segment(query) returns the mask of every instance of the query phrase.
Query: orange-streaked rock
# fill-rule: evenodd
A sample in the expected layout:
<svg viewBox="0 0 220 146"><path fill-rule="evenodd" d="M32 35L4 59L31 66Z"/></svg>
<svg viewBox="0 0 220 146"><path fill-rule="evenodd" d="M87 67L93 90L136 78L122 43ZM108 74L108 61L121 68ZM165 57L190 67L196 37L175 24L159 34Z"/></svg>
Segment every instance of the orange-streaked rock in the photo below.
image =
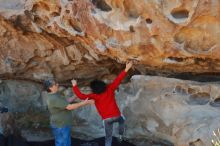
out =
<svg viewBox="0 0 220 146"><path fill-rule="evenodd" d="M1 76L13 75L40 80L48 76L53 76L63 81L68 80L74 77L74 72L80 72L75 70L81 66L92 67L81 72L88 72L88 75L95 74L100 67L104 70L103 75L109 71L108 67L114 67L113 59L120 63L124 63L128 60L136 60L137 65L136 69L143 73L147 73L147 70L158 72L178 74L187 72L200 74L205 73L218 73L220 70L220 62L219 58L220 52L220 21L219 17L220 11L220 4L218 0L214 0L210 1L204 0L187 1L183 0L167 0L161 1L147 0L94 0L90 1L86 0L29 0L25 2L11 0L6 2L0 1L1 6L0 9L1 18L0 29L0 47L1 53L0 60ZM78 75L79 79L85 77ZM113 60L108 63L106 60ZM96 75L89 77L95 77Z"/></svg>

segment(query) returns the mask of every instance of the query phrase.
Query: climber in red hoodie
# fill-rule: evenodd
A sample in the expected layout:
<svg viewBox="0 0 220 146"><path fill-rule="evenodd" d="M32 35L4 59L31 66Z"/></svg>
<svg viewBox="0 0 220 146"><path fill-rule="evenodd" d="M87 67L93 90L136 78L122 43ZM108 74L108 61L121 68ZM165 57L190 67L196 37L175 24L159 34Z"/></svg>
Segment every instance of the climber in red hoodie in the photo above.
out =
<svg viewBox="0 0 220 146"><path fill-rule="evenodd" d="M93 93L89 94L82 94L77 86L77 82L74 79L71 81L73 86L73 90L77 96L81 99L88 99L86 98L92 99L95 101L95 105L99 114L102 118L104 122L105 134L105 146L111 146L112 142L113 123L118 122L119 124L119 138L122 139L122 136L124 132L124 122L125 120L120 111L117 105L115 98L115 91L118 87L119 85L126 75L126 74L132 66L134 64L131 62L126 63L126 67L117 77L111 84L106 85L103 81L99 80L95 80L90 83L90 89L91 87Z"/></svg>

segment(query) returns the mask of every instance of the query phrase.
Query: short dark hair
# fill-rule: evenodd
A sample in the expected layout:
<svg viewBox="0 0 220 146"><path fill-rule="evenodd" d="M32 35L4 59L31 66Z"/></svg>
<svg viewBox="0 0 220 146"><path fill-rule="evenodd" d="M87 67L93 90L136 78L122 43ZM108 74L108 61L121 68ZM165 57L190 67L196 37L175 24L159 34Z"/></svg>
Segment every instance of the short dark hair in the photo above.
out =
<svg viewBox="0 0 220 146"><path fill-rule="evenodd" d="M105 92L106 88L106 83L100 80L93 80L90 84L90 88L91 88L93 93L97 94L101 94L101 93Z"/></svg>
<svg viewBox="0 0 220 146"><path fill-rule="evenodd" d="M49 80L45 80L44 83L44 88L47 92L51 92L50 87L51 87L57 82L53 79L47 79Z"/></svg>

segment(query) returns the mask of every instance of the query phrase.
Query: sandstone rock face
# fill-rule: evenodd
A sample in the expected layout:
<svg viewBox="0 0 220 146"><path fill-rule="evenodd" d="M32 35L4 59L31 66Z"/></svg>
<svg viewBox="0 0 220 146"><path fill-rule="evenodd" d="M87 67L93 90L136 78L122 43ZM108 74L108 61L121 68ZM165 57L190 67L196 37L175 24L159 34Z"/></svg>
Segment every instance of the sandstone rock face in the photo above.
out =
<svg viewBox="0 0 220 146"><path fill-rule="evenodd" d="M121 87L120 91L117 96L118 96L121 104L121 108L124 114L127 118L127 129L137 129L136 137L142 138L147 135L151 136L152 135L165 139L171 142L176 146L187 146L191 145L200 146L211 146L211 140L213 137L213 131L219 127L219 84L212 83L208 84L204 84L196 82L165 78L161 77L139 76L133 76L131 83L128 84ZM132 137L132 131L127 130L127 135Z"/></svg>
<svg viewBox="0 0 220 146"><path fill-rule="evenodd" d="M16 126L27 139L38 140L52 137L48 126L49 122L44 120L48 115L45 105L41 86L30 81L40 82L46 78L54 78L63 83L67 83L70 79L75 78L84 84L95 78L103 78L109 81L122 69L122 65L128 60L135 60L135 73L144 74L150 73L172 75L184 73L218 75L220 70L220 16L220 1L214 0L87 0L0 0L0 102L8 107L11 112L19 112L13 116L17 120ZM147 138L161 141L166 140L178 146L194 145L199 146L210 146L212 131L219 127L219 91L219 85L212 83L203 84L195 82L177 80L158 77L135 76L130 84L122 86L117 94L121 108L127 119L126 137L134 143L145 146ZM75 117L74 122L73 135L82 138L96 138L104 135L103 127L94 107L86 107L73 113ZM36 129L40 131L35 135L31 135ZM67 93L71 93L69 88Z"/></svg>
<svg viewBox="0 0 220 146"><path fill-rule="evenodd" d="M126 119L126 128L125 137L131 142L139 146L152 146L148 141L153 141L159 145L164 146L169 146L173 145L178 146L187 146L191 145L198 146L212 146L211 141L213 137L213 131L220 127L219 119L220 120L219 106L220 86L216 83L202 83L190 81L185 81L176 79L153 76L140 76L133 76L130 83L124 84L120 86L119 91L116 92L116 98L122 112ZM45 94L37 84L26 82L8 81L4 80L0 85L0 93L1 104L8 107L10 112L13 113L15 127L28 141L40 141L50 139L52 138L49 126L49 115L46 109L45 98ZM98 115L94 106L87 106L73 111L73 121L72 136L76 138L87 139L91 139L104 136L104 131L102 121ZM67 88L61 87L60 90L67 98L72 96L71 88ZM80 89L85 93L90 92L87 87ZM18 94L14 96L14 91L10 91L13 86ZM116 126L114 130L114 136L118 136ZM4 125L0 127L4 129ZM2 114L0 118L4 117Z"/></svg>
<svg viewBox="0 0 220 146"><path fill-rule="evenodd" d="M69 80L73 77L91 79L101 74L100 76L106 75L109 71L120 68L119 63L123 63L128 60L137 60L135 68L143 74L153 71L159 73L175 74L188 72L191 73L218 73L220 69L219 53L220 25L219 13L220 11L220 4L218 0L196 0L192 1L178 0L125 0L47 0L29 0L25 1L19 0L0 0L0 48L1 52L0 61L0 76L10 78L14 77L21 78L25 78L39 81L48 77L54 77L61 81ZM113 63L118 64L114 67Z"/></svg>
<svg viewBox="0 0 220 146"><path fill-rule="evenodd" d="M25 81L19 81L7 80L6 82L4 79L0 85L0 105L8 108L10 112L6 113L0 114L0 129L0 133L2 133L6 136L12 134L16 135L20 135L28 140L35 141L42 141L47 140L52 138L52 134L49 130L49 114L46 107L44 100L41 96L42 87L38 84Z"/></svg>

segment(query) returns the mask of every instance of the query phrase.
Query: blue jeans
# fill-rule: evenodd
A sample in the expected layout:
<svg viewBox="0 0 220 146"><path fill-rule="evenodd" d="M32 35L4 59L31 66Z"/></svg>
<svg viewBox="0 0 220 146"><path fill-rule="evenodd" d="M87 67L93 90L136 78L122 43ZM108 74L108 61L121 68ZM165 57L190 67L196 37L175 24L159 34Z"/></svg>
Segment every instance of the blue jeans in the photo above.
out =
<svg viewBox="0 0 220 146"><path fill-rule="evenodd" d="M114 117L103 120L104 124L105 132L105 146L112 146L112 138L113 128L113 124L117 122L119 125L119 135L123 135L124 133L124 126L125 126L124 124L125 120L123 116L118 116L120 117Z"/></svg>
<svg viewBox="0 0 220 146"><path fill-rule="evenodd" d="M57 127L53 125L51 126L53 134L55 138L55 146L71 146L71 126L67 126L60 128Z"/></svg>

